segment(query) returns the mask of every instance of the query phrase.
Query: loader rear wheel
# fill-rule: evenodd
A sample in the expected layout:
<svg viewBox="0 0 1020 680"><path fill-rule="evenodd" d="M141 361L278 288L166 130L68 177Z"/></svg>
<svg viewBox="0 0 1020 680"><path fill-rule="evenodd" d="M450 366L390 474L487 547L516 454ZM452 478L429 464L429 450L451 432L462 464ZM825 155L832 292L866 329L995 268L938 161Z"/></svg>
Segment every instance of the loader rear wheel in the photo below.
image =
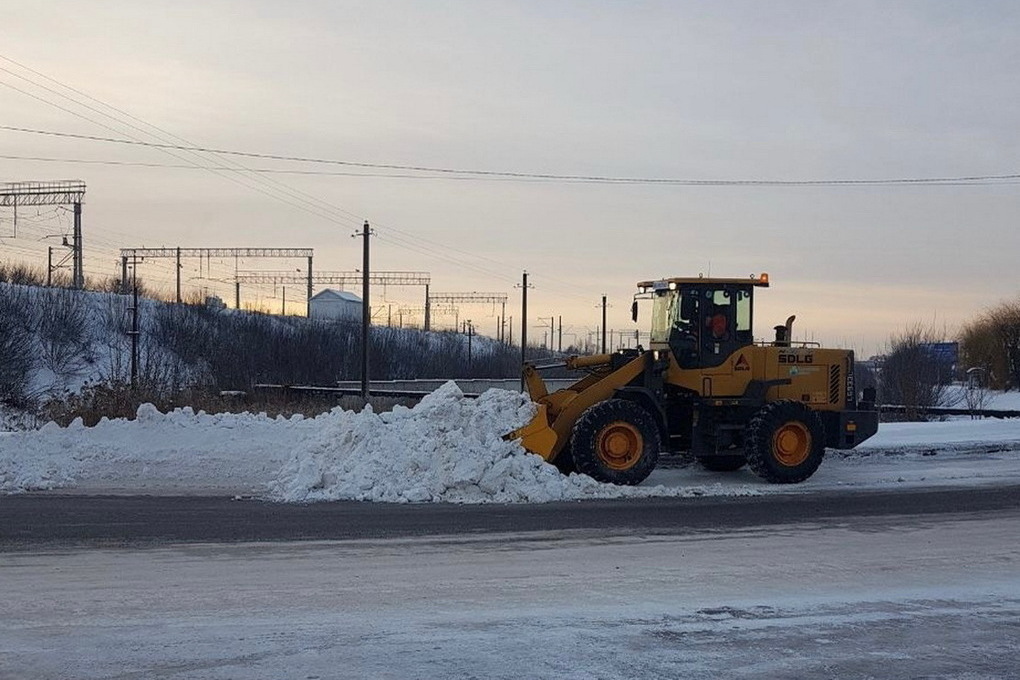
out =
<svg viewBox="0 0 1020 680"><path fill-rule="evenodd" d="M649 412L634 402L621 399L610 399L588 407L574 425L570 446L577 471L599 481L621 485L635 485L647 478L657 463L660 447L659 430L654 418Z"/></svg>
<svg viewBox="0 0 1020 680"><path fill-rule="evenodd" d="M772 483L798 483L808 478L817 470L824 456L825 431L818 414L800 402L786 400L766 404L748 424L745 437L745 452L749 467L760 477Z"/></svg>
<svg viewBox="0 0 1020 680"><path fill-rule="evenodd" d="M706 470L716 472L730 472L739 470L747 463L747 459L743 456L705 456L698 459L700 463Z"/></svg>

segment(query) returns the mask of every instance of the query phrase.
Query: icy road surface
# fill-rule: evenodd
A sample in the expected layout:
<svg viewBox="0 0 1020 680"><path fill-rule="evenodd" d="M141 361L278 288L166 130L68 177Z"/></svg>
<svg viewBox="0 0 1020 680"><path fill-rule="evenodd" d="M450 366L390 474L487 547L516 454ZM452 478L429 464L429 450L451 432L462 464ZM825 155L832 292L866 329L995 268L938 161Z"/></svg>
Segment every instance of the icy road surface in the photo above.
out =
<svg viewBox="0 0 1020 680"><path fill-rule="evenodd" d="M1015 678L1020 674L1020 516L1013 512L916 519L892 517L681 536L593 537L566 533L328 543L209 545L133 550L37 551L0 555L0 594L6 612L0 620L0 677L21 680L163 678L244 679L407 678L694 678L798 679Z"/></svg>

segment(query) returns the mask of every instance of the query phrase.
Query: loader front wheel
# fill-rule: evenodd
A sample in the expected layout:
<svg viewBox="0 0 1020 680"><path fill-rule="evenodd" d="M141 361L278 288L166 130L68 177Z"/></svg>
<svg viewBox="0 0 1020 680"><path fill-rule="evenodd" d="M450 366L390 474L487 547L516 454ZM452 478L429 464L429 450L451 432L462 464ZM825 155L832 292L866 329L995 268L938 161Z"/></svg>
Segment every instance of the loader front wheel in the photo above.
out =
<svg viewBox="0 0 1020 680"><path fill-rule="evenodd" d="M577 471L570 447L569 441L560 451L552 462L554 466L558 469L561 474L568 475Z"/></svg>
<svg viewBox="0 0 1020 680"><path fill-rule="evenodd" d="M817 470L824 456L825 431L818 414L800 402L786 400L766 404L748 424L745 436L745 450L748 466L760 477L772 483L798 483L808 478Z"/></svg>
<svg viewBox="0 0 1020 680"><path fill-rule="evenodd" d="M574 426L570 444L570 448L577 471L602 482L624 485L636 485L645 480L656 465L661 444L658 427L653 416L645 409L633 402L621 399L610 399L593 405L584 411Z"/></svg>

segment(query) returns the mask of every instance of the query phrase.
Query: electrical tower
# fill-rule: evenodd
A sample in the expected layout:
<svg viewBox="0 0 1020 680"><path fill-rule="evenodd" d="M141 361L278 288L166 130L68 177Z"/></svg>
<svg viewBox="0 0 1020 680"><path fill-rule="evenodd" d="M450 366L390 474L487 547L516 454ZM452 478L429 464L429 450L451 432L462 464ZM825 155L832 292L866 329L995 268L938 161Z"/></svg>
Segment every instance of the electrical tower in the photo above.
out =
<svg viewBox="0 0 1020 680"><path fill-rule="evenodd" d="M431 280L430 272L406 271L381 271L369 273L369 283L373 285L392 286L425 286L426 297ZM286 270L238 270L235 275L235 279L238 284L282 284L304 282L307 278ZM311 274L310 283L316 285L352 285L364 283L361 271L354 271L319 271ZM426 323L429 316L426 312Z"/></svg>
<svg viewBox="0 0 1020 680"><path fill-rule="evenodd" d="M313 249L309 248L192 248L172 247L142 248L124 248L120 249L122 270L122 293L126 293L125 286L128 259L138 258L171 258L176 260L176 299L179 304L182 300L181 291L181 259L186 258L235 258L235 275L237 271L237 260L243 258L290 258L307 260L307 275L301 280L307 282L307 297L309 301L312 295L312 281ZM240 309L240 282L235 280L235 307Z"/></svg>
<svg viewBox="0 0 1020 680"><path fill-rule="evenodd" d="M428 311L432 304L445 304L449 305L460 304L470 304L485 303L501 305L501 314L499 322L497 335L499 340L503 341L503 328L505 324L505 308L508 296L504 293L456 292L451 293L436 293L428 296L426 307L426 330L430 330L428 323L429 315Z"/></svg>
<svg viewBox="0 0 1020 680"><path fill-rule="evenodd" d="M17 228L17 206L72 205L74 218L72 242L71 246L73 259L72 286L77 289L84 287L83 245L81 217L82 213L82 203L85 191L85 183L80 180L63 180L59 181L31 181L4 183L0 185L0 207L13 207L15 235Z"/></svg>

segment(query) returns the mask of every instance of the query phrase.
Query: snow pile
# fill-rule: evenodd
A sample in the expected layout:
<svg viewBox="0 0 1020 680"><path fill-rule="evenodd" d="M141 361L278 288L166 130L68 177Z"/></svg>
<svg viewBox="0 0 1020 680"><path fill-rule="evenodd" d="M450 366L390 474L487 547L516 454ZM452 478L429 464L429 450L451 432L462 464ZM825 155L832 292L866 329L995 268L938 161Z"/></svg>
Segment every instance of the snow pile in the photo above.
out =
<svg viewBox="0 0 1020 680"><path fill-rule="evenodd" d="M103 419L94 427L83 427L80 418L64 429L51 422L39 430L0 434L0 493L71 487L87 492L180 493L207 493L211 492L260 493L287 459L290 443L306 438L316 425L302 416L270 418L262 414L209 414L186 407L162 415L152 404L140 405L135 420Z"/></svg>
<svg viewBox="0 0 1020 680"><path fill-rule="evenodd" d="M272 488L274 498L294 502L346 499L397 502L535 502L610 495L601 484L584 475L565 477L539 457L525 451L518 442L503 441L501 435L526 423L534 414L534 406L522 393L491 389L475 400L467 399L452 381L426 397L412 409L400 407L383 414L336 412L315 436L298 447Z"/></svg>

